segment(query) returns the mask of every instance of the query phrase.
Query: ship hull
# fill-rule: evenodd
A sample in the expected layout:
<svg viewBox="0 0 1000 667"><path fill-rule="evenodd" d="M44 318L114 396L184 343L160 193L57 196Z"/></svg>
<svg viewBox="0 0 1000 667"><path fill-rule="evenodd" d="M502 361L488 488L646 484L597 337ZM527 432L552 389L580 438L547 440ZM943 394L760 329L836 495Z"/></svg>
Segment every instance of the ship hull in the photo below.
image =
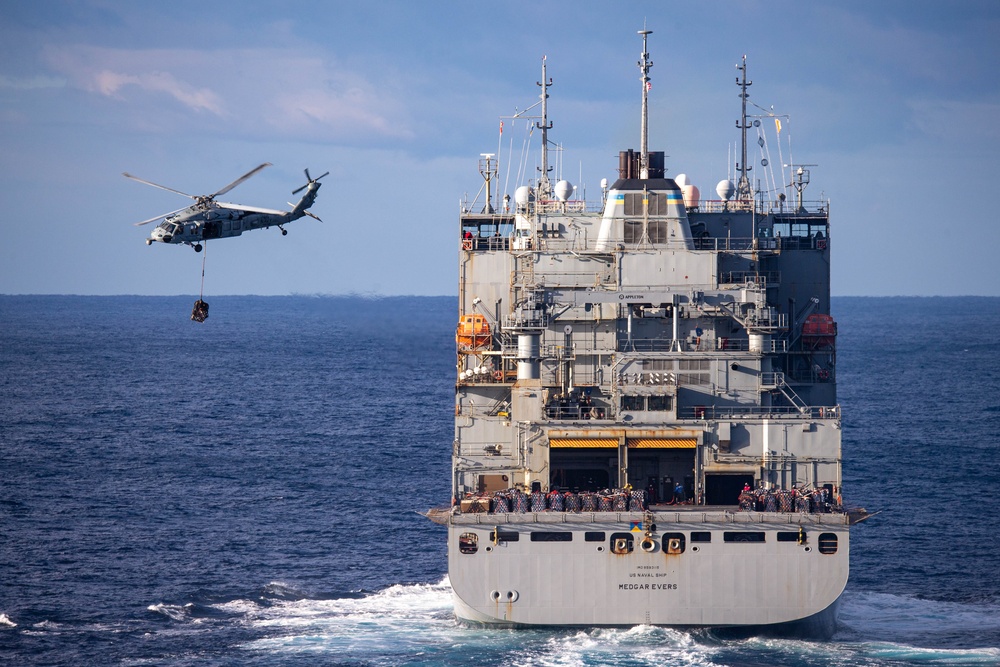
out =
<svg viewBox="0 0 1000 667"><path fill-rule="evenodd" d="M653 515L654 530L648 533L649 515L630 513L609 515L468 515L454 517L449 528L449 569L457 618L470 623L512 626L630 626L642 624L687 628L723 628L736 633L829 637L835 627L836 605L848 579L849 533L843 517L720 513L713 522L704 520L710 513L671 512ZM632 534L631 549L616 549L616 541ZM476 551L470 554L470 535L475 535ZM836 552L828 552L835 535ZM804 536L792 539L802 526ZM821 536L827 548L819 550Z"/></svg>

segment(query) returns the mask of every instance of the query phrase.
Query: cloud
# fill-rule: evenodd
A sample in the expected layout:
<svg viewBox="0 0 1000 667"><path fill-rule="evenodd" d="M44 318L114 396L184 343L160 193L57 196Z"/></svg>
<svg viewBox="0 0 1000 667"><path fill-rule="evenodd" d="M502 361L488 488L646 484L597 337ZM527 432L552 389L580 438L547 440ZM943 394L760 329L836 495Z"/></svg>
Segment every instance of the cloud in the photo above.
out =
<svg viewBox="0 0 1000 667"><path fill-rule="evenodd" d="M372 79L372 75L352 70L330 57L307 55L298 48L193 50L189 49L119 49L80 45L48 46L43 57L48 66L66 79L71 87L127 104L120 109L135 126L168 128L172 131L226 133L249 135L265 132L269 137L352 142L405 139L413 136L404 86L393 81ZM181 109L198 113L178 118L176 107L163 106L163 95L178 103ZM225 119L224 125L205 119Z"/></svg>
<svg viewBox="0 0 1000 667"><path fill-rule="evenodd" d="M191 109L208 111L219 116L227 115L223 108L221 98L210 90L195 87L177 80L173 75L165 72L156 72L134 75L108 70L101 70L89 74L84 88L109 96L118 97L121 89L127 86L134 86L147 91L165 93Z"/></svg>

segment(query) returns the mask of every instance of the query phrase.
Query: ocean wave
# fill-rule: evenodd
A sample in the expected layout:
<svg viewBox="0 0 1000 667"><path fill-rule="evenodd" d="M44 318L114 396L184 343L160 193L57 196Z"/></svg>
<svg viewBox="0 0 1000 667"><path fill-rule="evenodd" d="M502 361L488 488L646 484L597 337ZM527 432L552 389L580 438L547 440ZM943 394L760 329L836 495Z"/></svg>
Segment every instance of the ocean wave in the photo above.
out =
<svg viewBox="0 0 1000 667"><path fill-rule="evenodd" d="M522 629L518 630L485 628L464 625L454 618L450 583L447 578L436 584L395 585L359 598L286 601L249 611L248 624L270 635L245 644L246 651L267 654L311 653L349 655L355 660L389 664L437 664L517 665L529 667L588 665L676 665L680 667L713 667L712 654L717 648L698 642L689 632L643 625L625 629L598 628L583 630Z"/></svg>
<svg viewBox="0 0 1000 667"><path fill-rule="evenodd" d="M945 636L979 637L985 640L991 636L1000 638L1000 603L962 603L924 599L911 596L872 592L846 592L842 598L838 620L840 624L863 640L880 641L907 642L914 639L933 644L933 636Z"/></svg>
<svg viewBox="0 0 1000 667"><path fill-rule="evenodd" d="M6 614L0 612L0 627L8 627L12 628L17 627L17 623L13 622Z"/></svg>
<svg viewBox="0 0 1000 667"><path fill-rule="evenodd" d="M191 620L191 615L195 605L191 602L184 605L172 605L164 603L153 604L148 606L147 610L160 614L174 621L186 621Z"/></svg>

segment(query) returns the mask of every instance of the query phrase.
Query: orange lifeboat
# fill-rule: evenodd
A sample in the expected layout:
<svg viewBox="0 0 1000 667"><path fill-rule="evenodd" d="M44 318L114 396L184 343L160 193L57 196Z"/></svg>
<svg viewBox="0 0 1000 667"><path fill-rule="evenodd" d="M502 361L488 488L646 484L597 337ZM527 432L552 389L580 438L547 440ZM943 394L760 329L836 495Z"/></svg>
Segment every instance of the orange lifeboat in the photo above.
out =
<svg viewBox="0 0 1000 667"><path fill-rule="evenodd" d="M835 343L835 338L837 334L837 326L835 321L830 315L815 313L807 317L802 326L802 335L803 343L813 349L824 347L834 348Z"/></svg>
<svg viewBox="0 0 1000 667"><path fill-rule="evenodd" d="M481 348L489 344L491 338L490 327L484 316L479 314L472 314L470 315L464 315L459 318L456 335L456 341L460 350L473 350Z"/></svg>

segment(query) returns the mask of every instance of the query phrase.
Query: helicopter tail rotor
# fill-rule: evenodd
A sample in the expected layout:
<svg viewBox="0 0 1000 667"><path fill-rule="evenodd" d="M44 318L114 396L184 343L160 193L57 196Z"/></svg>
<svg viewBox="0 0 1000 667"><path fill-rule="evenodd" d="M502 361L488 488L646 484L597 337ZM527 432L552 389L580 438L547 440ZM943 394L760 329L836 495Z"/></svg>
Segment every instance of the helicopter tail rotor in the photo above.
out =
<svg viewBox="0 0 1000 667"><path fill-rule="evenodd" d="M307 183L299 188L293 191L292 194L297 194L316 182L330 173L329 171L315 178L316 179L311 178L308 168L305 168L304 172L307 179Z"/></svg>

